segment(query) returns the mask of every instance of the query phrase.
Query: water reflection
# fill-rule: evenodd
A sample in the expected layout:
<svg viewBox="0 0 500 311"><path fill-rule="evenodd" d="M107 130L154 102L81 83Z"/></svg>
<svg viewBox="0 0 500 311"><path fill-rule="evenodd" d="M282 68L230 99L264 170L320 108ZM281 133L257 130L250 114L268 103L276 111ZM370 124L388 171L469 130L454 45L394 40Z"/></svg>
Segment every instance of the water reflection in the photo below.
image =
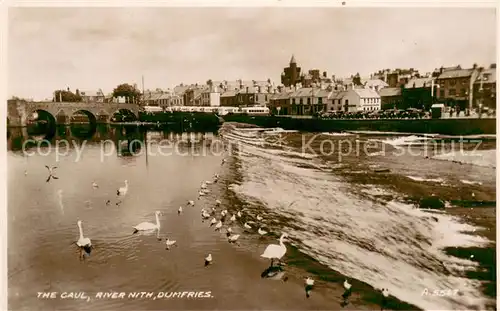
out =
<svg viewBox="0 0 500 311"><path fill-rule="evenodd" d="M131 156L161 154L168 154L173 152L184 153L188 152L192 154L198 152L209 153L218 153L222 151L222 143L218 139L216 132L200 133L175 132L168 129L157 128L153 130L134 125L92 124L74 124L55 127L55 131L52 132L38 122L36 127L20 128L8 128L7 149L15 153L32 152L41 149L47 149L61 153L74 149L82 149L88 146L100 145L102 152L108 156L112 154L123 157Z"/></svg>

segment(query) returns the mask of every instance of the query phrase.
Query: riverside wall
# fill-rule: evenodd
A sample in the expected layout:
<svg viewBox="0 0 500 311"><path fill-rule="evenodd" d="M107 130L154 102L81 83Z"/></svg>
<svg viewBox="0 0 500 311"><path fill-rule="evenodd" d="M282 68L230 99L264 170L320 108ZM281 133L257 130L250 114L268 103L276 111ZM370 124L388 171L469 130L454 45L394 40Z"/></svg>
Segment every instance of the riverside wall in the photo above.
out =
<svg viewBox="0 0 500 311"><path fill-rule="evenodd" d="M253 124L263 127L278 127L288 130L295 130L311 132L329 132L352 131L373 131L396 132L418 133L452 135L496 134L496 118L480 119L380 119L354 120L302 118L267 116L226 115L223 118L225 122L236 122Z"/></svg>

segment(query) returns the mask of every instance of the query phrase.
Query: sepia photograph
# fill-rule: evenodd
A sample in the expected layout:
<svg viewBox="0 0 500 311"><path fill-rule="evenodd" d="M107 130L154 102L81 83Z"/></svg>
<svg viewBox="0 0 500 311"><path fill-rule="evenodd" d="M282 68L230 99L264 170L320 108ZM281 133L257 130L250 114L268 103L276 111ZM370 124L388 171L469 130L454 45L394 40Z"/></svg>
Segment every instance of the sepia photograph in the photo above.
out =
<svg viewBox="0 0 500 311"><path fill-rule="evenodd" d="M496 257L496 117L497 3L396 4L338 1L329 3L272 1L259 4L240 1L230 5L147 3L111 5L101 4L7 4L2 54L6 81L6 177L6 310L497 310Z"/></svg>

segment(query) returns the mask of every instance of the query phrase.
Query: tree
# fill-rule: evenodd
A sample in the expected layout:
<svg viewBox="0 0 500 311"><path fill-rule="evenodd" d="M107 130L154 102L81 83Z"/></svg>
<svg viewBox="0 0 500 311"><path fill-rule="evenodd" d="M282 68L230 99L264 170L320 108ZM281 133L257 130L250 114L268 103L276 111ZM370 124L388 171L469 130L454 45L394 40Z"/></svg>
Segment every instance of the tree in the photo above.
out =
<svg viewBox="0 0 500 311"><path fill-rule="evenodd" d="M54 93L54 102L78 102L82 101L82 97L80 95L78 89L76 94L72 92L71 92L68 87L67 90L56 90Z"/></svg>
<svg viewBox="0 0 500 311"><path fill-rule="evenodd" d="M207 85L210 87L212 87L213 83L212 79L208 79L206 82L206 86Z"/></svg>
<svg viewBox="0 0 500 311"><path fill-rule="evenodd" d="M358 86L362 85L361 80L359 73L357 73L353 78L353 80L352 81L354 85Z"/></svg>
<svg viewBox="0 0 500 311"><path fill-rule="evenodd" d="M138 103L141 93L134 85L131 85L127 83L125 83L117 86L113 91L113 97L125 97L127 102L131 102L130 103L134 102Z"/></svg>

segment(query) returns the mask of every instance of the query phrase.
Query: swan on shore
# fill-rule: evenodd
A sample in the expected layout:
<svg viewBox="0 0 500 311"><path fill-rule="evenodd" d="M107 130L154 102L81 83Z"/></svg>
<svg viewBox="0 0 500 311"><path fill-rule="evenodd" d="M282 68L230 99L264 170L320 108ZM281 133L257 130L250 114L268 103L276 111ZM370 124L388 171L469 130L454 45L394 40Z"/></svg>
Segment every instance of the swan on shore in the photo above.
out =
<svg viewBox="0 0 500 311"><path fill-rule="evenodd" d="M212 182L208 180L206 181L205 182L206 185L212 184Z"/></svg>
<svg viewBox="0 0 500 311"><path fill-rule="evenodd" d="M76 242L76 245L88 255L90 255L91 251L93 247L90 238L88 238L84 237L83 233L82 222L81 220L77 220L77 225L79 229L79 238ZM84 255L85 255L82 251L81 253L81 259L84 259Z"/></svg>
<svg viewBox="0 0 500 311"><path fill-rule="evenodd" d="M223 210L222 212L221 210L221 216L224 217L227 215L227 210Z"/></svg>
<svg viewBox="0 0 500 311"><path fill-rule="evenodd" d="M212 256L211 254L207 254L209 255L205 257L205 267L209 265L210 263L211 265L212 260Z"/></svg>
<svg viewBox="0 0 500 311"><path fill-rule="evenodd" d="M230 219L230 221L234 222L236 219L236 217L234 213Z"/></svg>
<svg viewBox="0 0 500 311"><path fill-rule="evenodd" d="M160 211L156 211L155 214L156 220L156 224L154 224L150 222L143 222L134 227L134 234L138 232L139 231L144 231L155 230L160 229L160 225L159 216L161 213Z"/></svg>
<svg viewBox="0 0 500 311"><path fill-rule="evenodd" d="M237 214L238 219L239 218L242 217L241 211L238 211Z"/></svg>
<svg viewBox="0 0 500 311"><path fill-rule="evenodd" d="M199 194L199 197L203 196L206 194L202 191L199 191L198 196Z"/></svg>
<svg viewBox="0 0 500 311"><path fill-rule="evenodd" d="M261 228L258 229L258 234L262 236L268 233L269 232L265 231Z"/></svg>
<svg viewBox="0 0 500 311"><path fill-rule="evenodd" d="M176 245L176 241L175 240L171 240L167 238L165 245L166 243L166 250L169 250L171 246Z"/></svg>
<svg viewBox="0 0 500 311"><path fill-rule="evenodd" d="M213 218L211 221L210 226L212 226L216 224L217 222L216 218Z"/></svg>
<svg viewBox="0 0 500 311"><path fill-rule="evenodd" d="M120 196L125 196L127 194L128 190L128 181L126 180L124 181L125 185L124 187L120 187L117 191L117 195Z"/></svg>
<svg viewBox="0 0 500 311"><path fill-rule="evenodd" d="M201 186L199 187L202 189L206 189L207 186L205 182L202 182Z"/></svg>
<svg viewBox="0 0 500 311"><path fill-rule="evenodd" d="M230 236L232 232L232 228L229 227L226 229L227 233L226 231L226 236L229 237Z"/></svg>
<svg viewBox="0 0 500 311"><path fill-rule="evenodd" d="M221 203L221 201L217 199L215 201L216 206L219 206Z"/></svg>
<svg viewBox="0 0 500 311"><path fill-rule="evenodd" d="M183 211L182 206L180 206L178 210L178 214L180 215Z"/></svg>
<svg viewBox="0 0 500 311"><path fill-rule="evenodd" d="M251 229L252 227L245 222L244 225L245 228L247 229Z"/></svg>
<svg viewBox="0 0 500 311"><path fill-rule="evenodd" d="M264 218L259 215L256 216L258 217L256 217L258 221L262 221L263 219Z"/></svg>
<svg viewBox="0 0 500 311"><path fill-rule="evenodd" d="M99 188L98 184L94 181L93 183L92 181L92 186L94 189L98 189Z"/></svg>
<svg viewBox="0 0 500 311"><path fill-rule="evenodd" d="M188 205L194 206L195 204L193 200L189 200L188 203Z"/></svg>
<svg viewBox="0 0 500 311"><path fill-rule="evenodd" d="M273 266L274 260L275 259L277 259L279 263L280 262L282 257L284 256L287 250L286 247L283 242L284 240L287 236L284 232L279 239L279 245L273 244L268 245L264 251L261 255L261 257L271 259L271 265L269 266Z"/></svg>

